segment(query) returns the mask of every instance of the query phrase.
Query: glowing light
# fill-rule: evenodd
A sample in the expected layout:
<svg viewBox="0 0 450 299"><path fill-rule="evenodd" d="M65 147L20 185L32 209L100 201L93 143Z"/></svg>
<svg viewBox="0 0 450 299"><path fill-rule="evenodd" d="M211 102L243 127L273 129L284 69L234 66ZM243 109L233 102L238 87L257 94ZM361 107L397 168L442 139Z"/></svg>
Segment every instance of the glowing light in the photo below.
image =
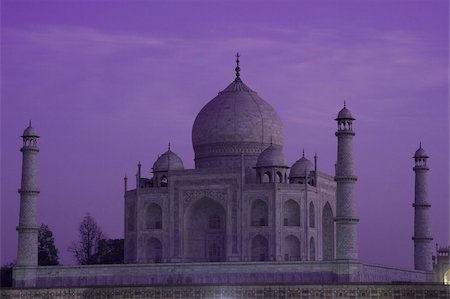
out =
<svg viewBox="0 0 450 299"><path fill-rule="evenodd" d="M444 275L444 284L446 285L450 285L450 269L446 271Z"/></svg>

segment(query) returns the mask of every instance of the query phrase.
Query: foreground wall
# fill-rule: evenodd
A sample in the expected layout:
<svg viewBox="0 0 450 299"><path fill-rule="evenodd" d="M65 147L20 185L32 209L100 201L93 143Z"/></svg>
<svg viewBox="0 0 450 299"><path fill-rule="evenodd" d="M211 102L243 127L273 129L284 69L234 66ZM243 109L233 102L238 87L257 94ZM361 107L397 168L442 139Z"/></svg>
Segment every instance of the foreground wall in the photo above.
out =
<svg viewBox="0 0 450 299"><path fill-rule="evenodd" d="M0 298L49 298L72 299L82 298L86 299L95 298L128 298L132 299L137 298L228 298L238 299L245 298L359 298L450 298L449 286L434 284L418 284L414 285L398 284L380 284L306 285L286 284L282 285L229 285L225 286L217 285L189 286L169 286L103 287L80 288L22 289L1 290Z"/></svg>
<svg viewBox="0 0 450 299"><path fill-rule="evenodd" d="M160 285L221 284L306 283L339 283L362 282L434 282L434 274L418 271L403 270L375 265L362 264L358 262L331 261L329 262L238 262L216 263L139 264L70 266L60 266L38 267L35 286L44 287L92 286L99 285ZM29 282L21 280L22 276L20 270L15 267L13 275L14 287L24 287L31 286Z"/></svg>

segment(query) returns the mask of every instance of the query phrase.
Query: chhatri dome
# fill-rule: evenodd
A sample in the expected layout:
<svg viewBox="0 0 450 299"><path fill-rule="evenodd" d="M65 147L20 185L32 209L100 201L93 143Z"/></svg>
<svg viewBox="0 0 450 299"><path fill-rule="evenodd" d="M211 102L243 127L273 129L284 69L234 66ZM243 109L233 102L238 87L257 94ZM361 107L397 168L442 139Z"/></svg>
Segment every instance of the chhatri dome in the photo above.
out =
<svg viewBox="0 0 450 299"><path fill-rule="evenodd" d="M304 152L303 150L302 157L293 164L290 171L290 178L304 177L306 173L307 175L310 171L314 170L314 166L312 162L305 157Z"/></svg>
<svg viewBox="0 0 450 299"><path fill-rule="evenodd" d="M239 55L237 54L236 78L233 82L203 107L197 116L193 125L192 136L196 168L237 167L241 165L241 155L244 154L245 166L248 171L255 166L258 155L265 149L270 146L272 141L273 145L282 148L284 141L283 125L278 115L271 105L264 100L253 90L246 85L240 78Z"/></svg>
<svg viewBox="0 0 450 299"><path fill-rule="evenodd" d="M279 147L272 144L260 154L257 161L256 167L287 167L283 154L280 147Z"/></svg>
<svg viewBox="0 0 450 299"><path fill-rule="evenodd" d="M182 170L184 169L184 165L182 160L177 154L172 151L171 152L170 143L169 146L168 150L164 153L154 162L153 167L153 172L161 171L178 170Z"/></svg>
<svg viewBox="0 0 450 299"><path fill-rule="evenodd" d="M39 135L37 133L36 129L31 126L31 121L30 119L28 127L24 130L22 137L39 137Z"/></svg>

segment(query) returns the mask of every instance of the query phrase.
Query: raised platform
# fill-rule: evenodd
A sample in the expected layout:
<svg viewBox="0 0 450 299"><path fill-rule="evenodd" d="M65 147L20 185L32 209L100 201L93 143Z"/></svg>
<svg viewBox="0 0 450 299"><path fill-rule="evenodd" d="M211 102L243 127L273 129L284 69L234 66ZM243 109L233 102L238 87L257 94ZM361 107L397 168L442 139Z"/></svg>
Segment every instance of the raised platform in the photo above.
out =
<svg viewBox="0 0 450 299"><path fill-rule="evenodd" d="M117 285L200 285L273 284L300 283L311 284L356 283L375 283L410 282L419 283L435 281L435 274L426 272L400 269L377 265L366 264L355 261L317 261L313 262L237 262L215 263L187 263L143 264L99 265L75 266L60 266L40 267L31 269L14 267L13 278L15 287L68 287Z"/></svg>

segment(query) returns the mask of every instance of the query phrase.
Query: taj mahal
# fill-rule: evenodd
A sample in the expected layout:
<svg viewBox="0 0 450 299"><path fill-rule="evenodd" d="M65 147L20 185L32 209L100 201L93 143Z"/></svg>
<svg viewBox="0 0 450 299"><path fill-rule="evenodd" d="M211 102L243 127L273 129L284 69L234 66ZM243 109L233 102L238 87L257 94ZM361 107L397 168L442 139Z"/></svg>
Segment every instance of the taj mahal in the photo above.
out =
<svg viewBox="0 0 450 299"><path fill-rule="evenodd" d="M287 165L283 153L284 134L282 122L276 111L241 79L238 54L234 80L214 98L205 105L198 114L192 128L192 144L195 154L195 169L185 169L182 159L170 147L154 161L150 177L143 177L140 162L136 171L136 180L124 179L124 250L125 264L116 265L64 266L37 266L37 204L39 192L37 177L38 132L30 125L23 133L23 160L19 223L17 229L19 237L17 260L13 278L15 287L56 287L110 285L157 285L291 283L349 283L432 282L437 281L432 262L433 241L429 218L430 203L427 190L428 156L421 145L414 154L411 165L415 176L414 228L411 244L414 248L414 263L409 270L366 263L358 258L358 215L356 210L354 189L357 179L354 169L352 144L357 129L354 116L346 104L335 116L337 144L335 174L320 171L317 154L309 158L304 152L293 165Z"/></svg>

